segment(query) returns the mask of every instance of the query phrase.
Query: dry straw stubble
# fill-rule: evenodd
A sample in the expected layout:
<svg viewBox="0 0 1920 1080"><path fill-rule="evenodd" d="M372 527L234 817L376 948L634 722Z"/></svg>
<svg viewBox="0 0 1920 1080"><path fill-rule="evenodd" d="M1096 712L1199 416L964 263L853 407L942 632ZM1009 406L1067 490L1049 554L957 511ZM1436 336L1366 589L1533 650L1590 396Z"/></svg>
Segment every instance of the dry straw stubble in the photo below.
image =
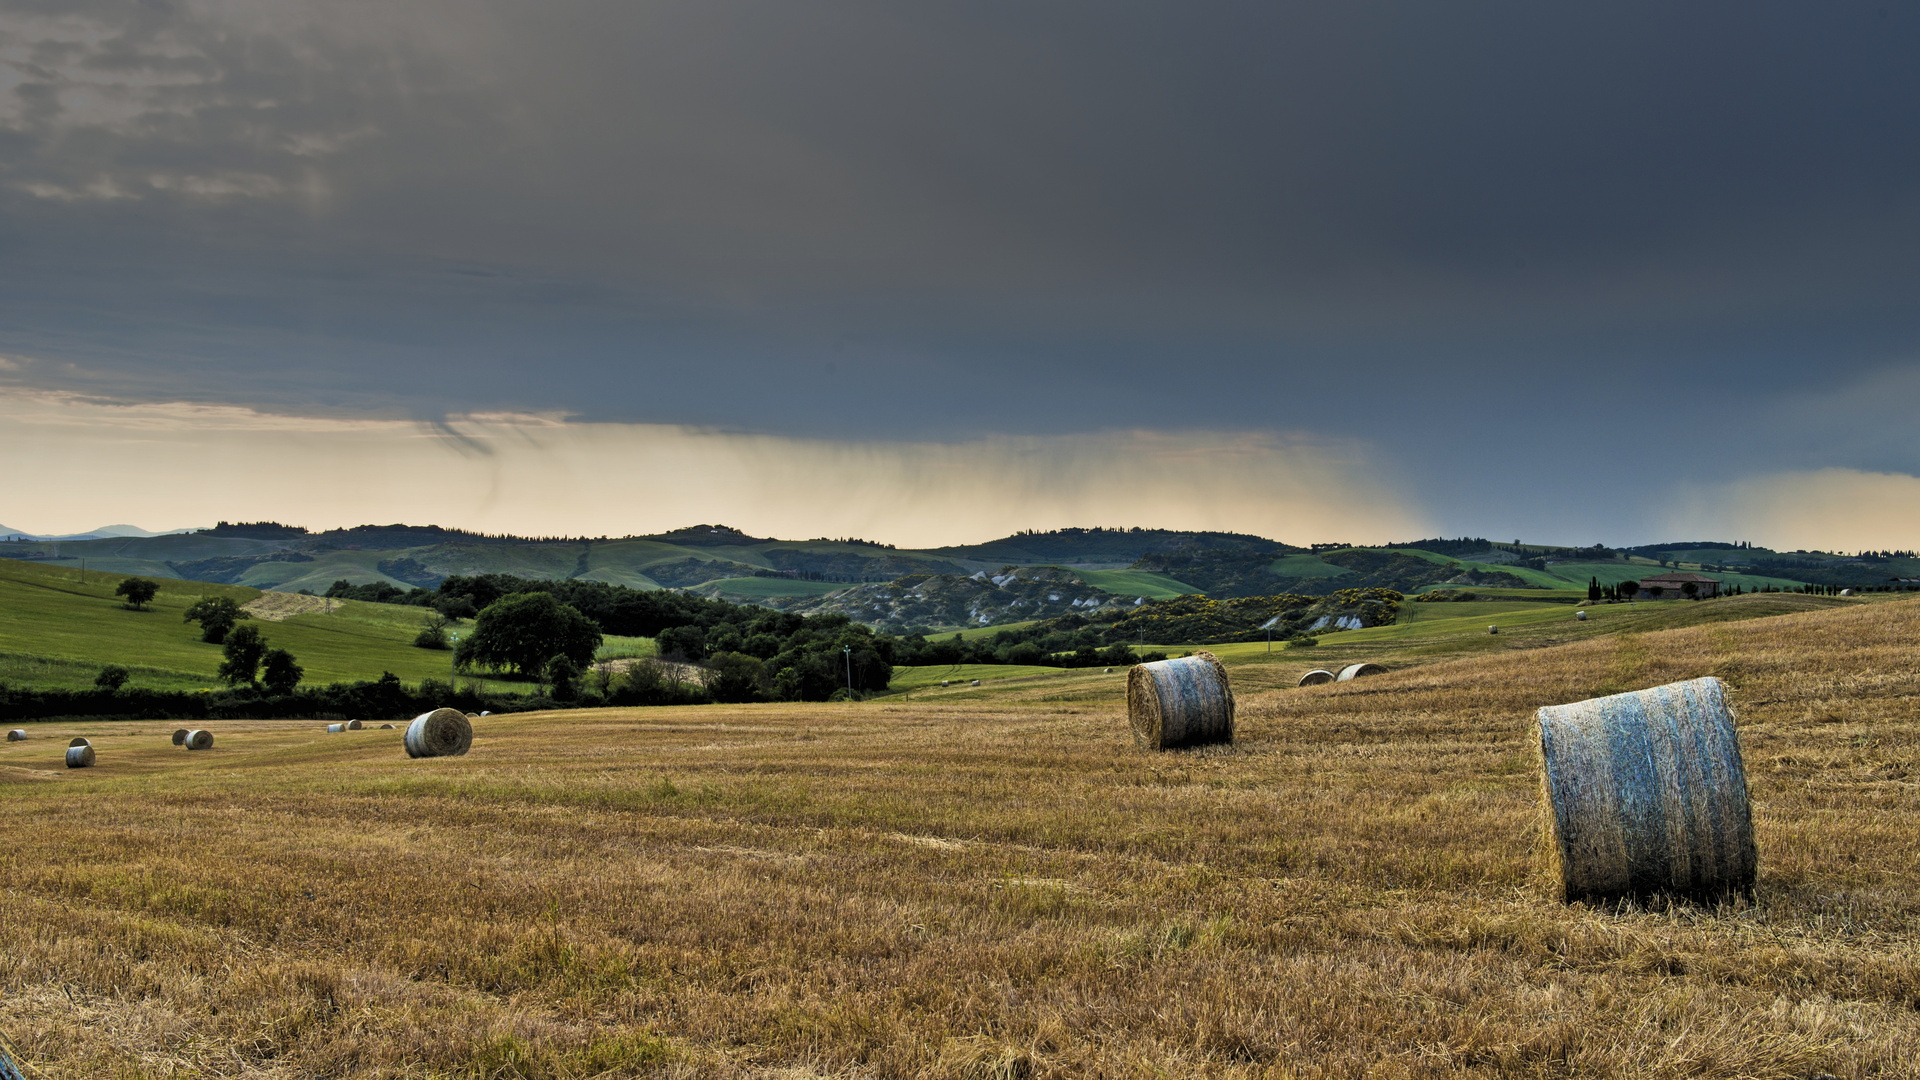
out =
<svg viewBox="0 0 1920 1080"><path fill-rule="evenodd" d="M1129 720L1137 745L1150 749L1167 749L1233 741L1235 703L1227 672L1214 654L1203 650L1187 657L1136 665L1129 671L1127 692Z"/></svg>

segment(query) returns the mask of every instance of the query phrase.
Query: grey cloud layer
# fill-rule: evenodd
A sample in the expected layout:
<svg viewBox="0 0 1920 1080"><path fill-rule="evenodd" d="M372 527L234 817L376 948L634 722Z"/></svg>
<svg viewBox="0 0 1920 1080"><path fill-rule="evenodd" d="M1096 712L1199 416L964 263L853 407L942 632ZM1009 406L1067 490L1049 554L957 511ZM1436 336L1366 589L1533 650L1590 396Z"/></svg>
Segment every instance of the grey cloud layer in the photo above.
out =
<svg viewBox="0 0 1920 1080"><path fill-rule="evenodd" d="M1136 427L1314 427L1381 440L1430 488L1514 493L1448 497L1466 526L1491 516L1559 515L1675 462L1706 483L1754 467L1920 470L1920 444L1902 434L1833 433L1784 401L1913 372L1920 282L1920 14L1883 4L1345 4L421 3L0 3L0 347L49 384L307 408L571 409L597 419L701 423L807 435L949 437ZM1513 418L1594 414L1635 392L1696 402L1685 421L1629 407L1586 447L1517 448ZM1738 420L1783 417L1777 433Z"/></svg>

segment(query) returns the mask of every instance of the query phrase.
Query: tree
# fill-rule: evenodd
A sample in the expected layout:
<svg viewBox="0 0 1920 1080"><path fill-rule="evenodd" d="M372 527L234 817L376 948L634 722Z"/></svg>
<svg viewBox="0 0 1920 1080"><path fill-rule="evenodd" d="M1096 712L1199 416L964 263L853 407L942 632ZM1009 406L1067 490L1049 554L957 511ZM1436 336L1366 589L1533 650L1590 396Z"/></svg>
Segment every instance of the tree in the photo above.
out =
<svg viewBox="0 0 1920 1080"><path fill-rule="evenodd" d="M541 591L508 595L487 606L476 615L473 631L456 649L456 658L462 665L478 663L494 668L507 668L524 676L538 676L552 657L562 654L580 669L590 664L603 638L597 626L576 609Z"/></svg>
<svg viewBox="0 0 1920 1080"><path fill-rule="evenodd" d="M581 673L580 667L566 655L557 654L549 659L544 669L545 677L551 688L551 695L555 701L572 701L577 695L576 683Z"/></svg>
<svg viewBox="0 0 1920 1080"><path fill-rule="evenodd" d="M446 631L449 619L437 613L427 616L422 629L413 640L413 645L420 648L438 650L451 648Z"/></svg>
<svg viewBox="0 0 1920 1080"><path fill-rule="evenodd" d="M256 684L259 667L267 651L267 643L256 626L244 626L233 630L226 635L224 653L225 659L218 669L218 676L231 685Z"/></svg>
<svg viewBox="0 0 1920 1080"><path fill-rule="evenodd" d="M201 623L203 641L214 644L222 644L237 621L251 618L232 600L225 597L208 597L200 600L186 610L182 621Z"/></svg>
<svg viewBox="0 0 1920 1080"><path fill-rule="evenodd" d="M1629 580L1625 580L1618 584L1617 589L1620 595L1630 600L1634 598L1640 591L1640 586L1637 581Z"/></svg>
<svg viewBox="0 0 1920 1080"><path fill-rule="evenodd" d="M1602 599L1602 592L1600 584L1598 583L1597 576L1592 576L1590 580L1588 591L1588 602L1597 602Z"/></svg>
<svg viewBox="0 0 1920 1080"><path fill-rule="evenodd" d="M146 604L152 600L158 591L158 585L154 582L143 578L131 577L121 581L115 589L115 595L125 598L130 609L143 610Z"/></svg>
<svg viewBox="0 0 1920 1080"><path fill-rule="evenodd" d="M101 670L96 677L94 684L97 688L110 692L114 692L121 688L130 678L130 673L127 668L117 665L108 665Z"/></svg>
<svg viewBox="0 0 1920 1080"><path fill-rule="evenodd" d="M1700 590L1698 584L1694 582L1686 582L1681 585L1681 590L1686 597L1690 599L1696 599Z"/></svg>
<svg viewBox="0 0 1920 1080"><path fill-rule="evenodd" d="M737 652L720 652L708 662L707 688L716 701L724 703L743 703L762 700L768 685L765 663L758 658Z"/></svg>
<svg viewBox="0 0 1920 1080"><path fill-rule="evenodd" d="M292 693L302 679L304 672L303 668L295 662L295 658L288 650L275 648L264 653L261 680L270 691L278 696Z"/></svg>

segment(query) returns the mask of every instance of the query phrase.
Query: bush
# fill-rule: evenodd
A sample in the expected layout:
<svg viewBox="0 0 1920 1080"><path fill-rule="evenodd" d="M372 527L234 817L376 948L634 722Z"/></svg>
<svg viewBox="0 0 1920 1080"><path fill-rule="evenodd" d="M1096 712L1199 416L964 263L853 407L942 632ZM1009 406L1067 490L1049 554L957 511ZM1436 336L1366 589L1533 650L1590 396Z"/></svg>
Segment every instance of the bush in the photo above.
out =
<svg viewBox="0 0 1920 1080"><path fill-rule="evenodd" d="M102 669L96 677L94 684L97 688L110 692L117 691L129 681L130 673L127 668L117 665L108 665Z"/></svg>

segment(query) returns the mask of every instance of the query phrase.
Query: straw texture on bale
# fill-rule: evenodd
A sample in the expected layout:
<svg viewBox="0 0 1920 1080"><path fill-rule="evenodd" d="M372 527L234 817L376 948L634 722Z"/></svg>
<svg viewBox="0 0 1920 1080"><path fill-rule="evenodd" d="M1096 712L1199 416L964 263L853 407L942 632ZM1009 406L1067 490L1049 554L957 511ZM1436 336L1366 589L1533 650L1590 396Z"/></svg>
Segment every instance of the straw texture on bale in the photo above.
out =
<svg viewBox="0 0 1920 1080"><path fill-rule="evenodd" d="M1388 669L1381 665L1369 663L1358 663L1343 667L1336 677L1336 681L1350 681L1356 678L1386 673Z"/></svg>
<svg viewBox="0 0 1920 1080"><path fill-rule="evenodd" d="M7 735L7 741L12 742L25 741L27 737L26 732L22 729L11 729Z"/></svg>
<svg viewBox="0 0 1920 1080"><path fill-rule="evenodd" d="M96 756L94 748L90 745L83 744L67 747L65 761L69 769L90 767L95 764Z"/></svg>
<svg viewBox="0 0 1920 1080"><path fill-rule="evenodd" d="M1212 653L1200 650L1192 656L1136 665L1128 671L1128 717L1137 744L1143 748L1160 749L1233 741L1235 703L1226 671Z"/></svg>
<svg viewBox="0 0 1920 1080"><path fill-rule="evenodd" d="M90 746L91 744L89 740L83 737L76 737L69 742L69 747L73 747Z"/></svg>
<svg viewBox="0 0 1920 1080"><path fill-rule="evenodd" d="M211 732L203 729L196 729L188 733L184 743L187 749L194 751L210 749L214 744L214 737Z"/></svg>
<svg viewBox="0 0 1920 1080"><path fill-rule="evenodd" d="M1750 802L1736 726L1720 679L1709 677L1538 710L1547 857L1567 901L1664 894L1711 900L1752 891L1758 869Z"/></svg>
<svg viewBox="0 0 1920 1080"><path fill-rule="evenodd" d="M404 737L404 745L410 758L465 755L472 743L472 727L464 714L457 709L441 708L421 715L409 724Z"/></svg>
<svg viewBox="0 0 1920 1080"><path fill-rule="evenodd" d="M189 733L187 729L176 729L172 735L171 741L173 746L183 746Z"/></svg>
<svg viewBox="0 0 1920 1080"><path fill-rule="evenodd" d="M1302 675L1298 681L1297 686L1318 685L1333 682L1336 676L1333 672L1323 669L1314 669Z"/></svg>
<svg viewBox="0 0 1920 1080"><path fill-rule="evenodd" d="M358 719L351 719L345 723L345 729L351 731L362 730L364 726L362 721Z"/></svg>

